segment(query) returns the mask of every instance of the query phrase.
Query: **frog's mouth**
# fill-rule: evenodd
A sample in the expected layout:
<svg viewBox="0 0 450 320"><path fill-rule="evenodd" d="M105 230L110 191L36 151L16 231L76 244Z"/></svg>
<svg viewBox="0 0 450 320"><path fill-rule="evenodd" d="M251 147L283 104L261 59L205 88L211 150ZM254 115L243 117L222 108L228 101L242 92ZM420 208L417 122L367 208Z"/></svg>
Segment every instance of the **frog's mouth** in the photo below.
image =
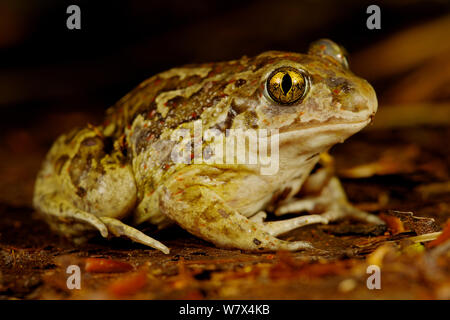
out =
<svg viewBox="0 0 450 320"><path fill-rule="evenodd" d="M283 127L279 129L280 134L291 132L301 132L305 131L305 133L311 131L321 132L324 131L341 131L347 129L352 130L356 129L359 131L373 121L373 116L371 116L365 120L351 121L342 121L342 119L336 118L331 118L324 122L316 121L312 121L291 125L288 127Z"/></svg>
<svg viewBox="0 0 450 320"><path fill-rule="evenodd" d="M341 143L347 138L361 130L371 122L371 118L361 121L344 122L340 121L330 121L319 123L304 123L300 125L279 130L279 142L280 146L290 144L301 144L303 149L308 150L312 150L321 147L327 148L337 143Z"/></svg>

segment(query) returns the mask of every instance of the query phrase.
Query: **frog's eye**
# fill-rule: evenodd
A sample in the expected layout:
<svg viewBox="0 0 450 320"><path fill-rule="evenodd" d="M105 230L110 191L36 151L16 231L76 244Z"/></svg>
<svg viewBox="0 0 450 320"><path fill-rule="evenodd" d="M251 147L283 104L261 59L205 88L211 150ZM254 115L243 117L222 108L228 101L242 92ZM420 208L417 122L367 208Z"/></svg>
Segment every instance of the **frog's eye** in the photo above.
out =
<svg viewBox="0 0 450 320"><path fill-rule="evenodd" d="M307 89L307 80L305 75L298 70L294 68L290 67L281 67L271 73L267 80L266 86L267 92L272 99L277 103L284 105L289 105L294 103L298 101L305 96Z"/></svg>
<svg viewBox="0 0 450 320"><path fill-rule="evenodd" d="M347 54L346 50L343 47L328 39L321 39L312 43L309 48L308 53L309 54L317 55L323 57L332 59L342 65L344 68L349 69Z"/></svg>

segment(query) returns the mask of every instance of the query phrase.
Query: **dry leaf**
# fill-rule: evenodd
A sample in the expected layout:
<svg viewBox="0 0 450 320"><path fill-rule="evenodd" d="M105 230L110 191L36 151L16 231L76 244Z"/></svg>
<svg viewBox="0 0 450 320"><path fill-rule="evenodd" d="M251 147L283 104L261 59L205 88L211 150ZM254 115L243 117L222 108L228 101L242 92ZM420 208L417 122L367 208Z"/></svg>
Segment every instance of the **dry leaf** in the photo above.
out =
<svg viewBox="0 0 450 320"><path fill-rule="evenodd" d="M131 264L124 262L110 259L94 258L86 258L85 270L88 272L95 273L111 273L126 272L132 270L133 266Z"/></svg>

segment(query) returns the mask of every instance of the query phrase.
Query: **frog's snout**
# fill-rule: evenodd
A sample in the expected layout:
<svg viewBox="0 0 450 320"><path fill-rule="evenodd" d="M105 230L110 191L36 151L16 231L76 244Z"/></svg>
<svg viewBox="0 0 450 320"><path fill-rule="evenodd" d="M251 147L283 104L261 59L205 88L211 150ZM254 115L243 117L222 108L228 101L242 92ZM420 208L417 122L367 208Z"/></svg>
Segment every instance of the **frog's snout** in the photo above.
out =
<svg viewBox="0 0 450 320"><path fill-rule="evenodd" d="M371 113L370 117L373 118L376 112L377 112L378 104L376 93L374 89L368 82L364 80L365 90L368 92L365 94L367 98L369 111L371 111Z"/></svg>
<svg viewBox="0 0 450 320"><path fill-rule="evenodd" d="M364 94L367 101L367 107L368 109L370 122L372 122L374 118L378 108L378 103L376 93L372 86L366 81L364 79L364 88L365 86Z"/></svg>
<svg viewBox="0 0 450 320"><path fill-rule="evenodd" d="M355 117L362 121L368 121L372 122L377 111L378 105L377 99L375 91L371 85L366 81L362 79L359 79L353 83L354 92L347 97L346 105L349 106L345 109L352 111Z"/></svg>

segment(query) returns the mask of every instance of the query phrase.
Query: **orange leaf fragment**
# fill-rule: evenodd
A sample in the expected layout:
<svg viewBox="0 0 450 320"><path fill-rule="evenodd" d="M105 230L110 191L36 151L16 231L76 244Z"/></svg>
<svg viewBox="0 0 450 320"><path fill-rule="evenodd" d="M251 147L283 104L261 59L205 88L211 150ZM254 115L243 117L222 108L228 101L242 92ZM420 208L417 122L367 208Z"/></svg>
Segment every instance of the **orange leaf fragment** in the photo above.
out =
<svg viewBox="0 0 450 320"><path fill-rule="evenodd" d="M96 258L86 258L85 269L87 272L98 273L109 273L126 272L132 270L133 266L131 264L124 262L110 259Z"/></svg>
<svg viewBox="0 0 450 320"><path fill-rule="evenodd" d="M139 272L129 275L125 276L113 282L108 288L108 292L113 295L118 297L125 296L129 296L135 294L145 286L147 282L147 273L144 269Z"/></svg>
<svg viewBox="0 0 450 320"><path fill-rule="evenodd" d="M401 233L406 231L404 227L403 223L400 218L394 216L382 214L380 214L380 218L387 224L388 228L391 232L393 235Z"/></svg>

